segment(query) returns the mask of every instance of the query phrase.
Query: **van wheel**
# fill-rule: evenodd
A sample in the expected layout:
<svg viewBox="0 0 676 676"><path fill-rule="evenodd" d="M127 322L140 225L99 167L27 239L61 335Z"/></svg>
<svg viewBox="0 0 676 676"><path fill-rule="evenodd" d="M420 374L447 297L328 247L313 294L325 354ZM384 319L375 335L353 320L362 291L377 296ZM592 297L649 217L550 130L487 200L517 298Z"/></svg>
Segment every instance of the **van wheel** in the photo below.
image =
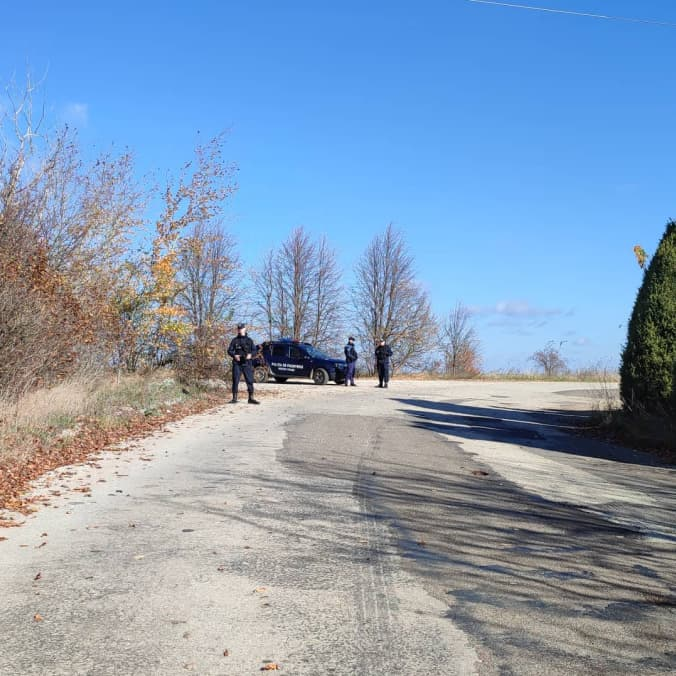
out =
<svg viewBox="0 0 676 676"><path fill-rule="evenodd" d="M327 371L325 369L319 368L314 371L313 376L313 380L316 385L325 385L329 379Z"/></svg>
<svg viewBox="0 0 676 676"><path fill-rule="evenodd" d="M275 376L274 379L275 381L279 383L283 383L287 381L289 379L286 377L279 377Z"/></svg>
<svg viewBox="0 0 676 676"><path fill-rule="evenodd" d="M268 375L267 370L263 367L256 367L253 372L253 376L254 382L259 383L265 383L268 379Z"/></svg>

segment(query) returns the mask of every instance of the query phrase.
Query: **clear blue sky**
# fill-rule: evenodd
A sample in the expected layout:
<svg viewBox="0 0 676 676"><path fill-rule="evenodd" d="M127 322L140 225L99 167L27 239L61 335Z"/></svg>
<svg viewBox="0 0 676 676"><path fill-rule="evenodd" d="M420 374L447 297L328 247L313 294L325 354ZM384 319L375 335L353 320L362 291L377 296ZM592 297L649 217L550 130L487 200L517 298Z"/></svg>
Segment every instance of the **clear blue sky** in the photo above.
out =
<svg viewBox="0 0 676 676"><path fill-rule="evenodd" d="M476 320L487 368L527 367L527 356L550 340L561 341L571 364L583 366L602 359L616 364L641 274L631 252L636 242L653 252L668 218L676 215L676 28L612 21L491 6L460 0L226 1L34 2L5 4L0 11L0 81L21 80L27 66L37 75L48 69L45 95L55 115L78 126L84 144L130 146L136 153L140 170L175 168L190 157L199 131L202 138L229 128L228 157L240 164L239 191L229 208L246 265L256 265L264 251L300 224L316 234L326 234L339 250L349 283L352 265L371 238L391 221L407 234L421 280L440 314L459 300L477 309ZM676 22L676 2L669 0L524 0L525 4Z"/></svg>

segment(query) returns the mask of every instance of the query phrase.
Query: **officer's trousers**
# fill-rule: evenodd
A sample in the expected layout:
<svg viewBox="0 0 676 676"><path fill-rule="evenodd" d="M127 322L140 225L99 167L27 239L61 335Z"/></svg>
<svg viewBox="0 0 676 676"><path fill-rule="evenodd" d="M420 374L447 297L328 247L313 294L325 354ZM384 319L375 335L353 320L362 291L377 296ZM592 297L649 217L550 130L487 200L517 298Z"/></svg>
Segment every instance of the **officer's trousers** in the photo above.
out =
<svg viewBox="0 0 676 676"><path fill-rule="evenodd" d="M254 390L253 379L253 366L251 361L246 361L242 363L233 360L232 367L232 375L233 379L232 384L232 392L235 396L238 392L238 388L241 375L242 375L243 373L249 395L253 395Z"/></svg>
<svg viewBox="0 0 676 676"><path fill-rule="evenodd" d="M346 377L345 384L347 385L350 383L354 384L355 368L356 365L354 361L352 362L347 362Z"/></svg>
<svg viewBox="0 0 676 676"><path fill-rule="evenodd" d="M390 366L389 362L378 362L377 365L379 384L381 386L389 382L390 374Z"/></svg>

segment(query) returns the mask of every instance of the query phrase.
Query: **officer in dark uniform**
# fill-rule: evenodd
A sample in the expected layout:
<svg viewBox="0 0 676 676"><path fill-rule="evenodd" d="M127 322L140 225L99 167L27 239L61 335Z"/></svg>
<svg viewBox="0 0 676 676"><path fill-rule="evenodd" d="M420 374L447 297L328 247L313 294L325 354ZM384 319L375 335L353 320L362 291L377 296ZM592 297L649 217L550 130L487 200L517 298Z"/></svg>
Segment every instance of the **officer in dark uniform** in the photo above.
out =
<svg viewBox="0 0 676 676"><path fill-rule="evenodd" d="M345 386L351 385L355 386L354 378L357 358L358 360L358 354L354 346L355 342L354 337L350 336L347 344L344 349L347 368L346 373Z"/></svg>
<svg viewBox="0 0 676 676"><path fill-rule="evenodd" d="M382 338L375 350L375 355L379 381L378 387L387 389L390 375L390 359L392 355L392 350L386 343L384 338Z"/></svg>
<svg viewBox="0 0 676 676"><path fill-rule="evenodd" d="M232 399L230 403L237 403L238 397L238 388L241 374L243 374L246 382L248 393L248 403L253 404L261 403L254 398L253 371L252 358L255 351L255 347L251 338L246 335L246 323L241 323L237 325L238 335L232 339L227 352L232 359Z"/></svg>

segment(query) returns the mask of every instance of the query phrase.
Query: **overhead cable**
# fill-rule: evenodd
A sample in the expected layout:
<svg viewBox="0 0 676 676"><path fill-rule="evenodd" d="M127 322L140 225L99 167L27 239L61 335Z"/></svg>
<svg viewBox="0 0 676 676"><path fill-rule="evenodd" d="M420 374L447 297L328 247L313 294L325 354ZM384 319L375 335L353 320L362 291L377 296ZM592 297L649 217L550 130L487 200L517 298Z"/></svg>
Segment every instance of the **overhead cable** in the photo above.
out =
<svg viewBox="0 0 676 676"><path fill-rule="evenodd" d="M500 2L496 0L467 0L470 2L478 4L492 5L504 7L558 14L570 15L583 17L626 22L655 25L676 28L676 23L649 19L635 18L612 15L607 15L595 13L572 10L548 8L539 6Z"/></svg>

